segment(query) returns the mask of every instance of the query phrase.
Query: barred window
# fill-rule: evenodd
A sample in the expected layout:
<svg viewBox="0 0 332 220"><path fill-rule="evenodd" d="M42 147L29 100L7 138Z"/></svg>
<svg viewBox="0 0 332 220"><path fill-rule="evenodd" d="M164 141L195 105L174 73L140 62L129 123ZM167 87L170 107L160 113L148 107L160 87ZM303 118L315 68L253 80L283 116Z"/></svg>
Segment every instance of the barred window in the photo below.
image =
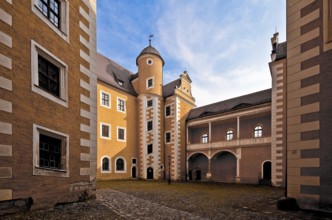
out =
<svg viewBox="0 0 332 220"><path fill-rule="evenodd" d="M153 144L148 144L147 147L147 154L149 154L153 153Z"/></svg>
<svg viewBox="0 0 332 220"><path fill-rule="evenodd" d="M170 143L171 141L171 133L170 132L166 132L165 135L165 141L166 143Z"/></svg>
<svg viewBox="0 0 332 220"><path fill-rule="evenodd" d="M102 124L101 127L101 136L105 138L110 138L110 126L106 124Z"/></svg>
<svg viewBox="0 0 332 220"><path fill-rule="evenodd" d="M147 100L147 107L152 107L153 105L153 100L151 99L149 100Z"/></svg>
<svg viewBox="0 0 332 220"><path fill-rule="evenodd" d="M165 115L166 117L171 115L171 107L170 106L166 106L165 109Z"/></svg>
<svg viewBox="0 0 332 220"><path fill-rule="evenodd" d="M38 56L38 77L39 83L38 81L38 86L55 96L59 97L60 95L60 68L59 68L44 58L40 56Z"/></svg>
<svg viewBox="0 0 332 220"><path fill-rule="evenodd" d="M123 141L125 141L125 129L123 128L118 128L118 140Z"/></svg>
<svg viewBox="0 0 332 220"><path fill-rule="evenodd" d="M39 147L39 167L54 169L61 169L61 156L62 140L42 134L40 134Z"/></svg>
<svg viewBox="0 0 332 220"><path fill-rule="evenodd" d="M151 131L153 129L153 125L152 121L148 121L147 124L147 131Z"/></svg>

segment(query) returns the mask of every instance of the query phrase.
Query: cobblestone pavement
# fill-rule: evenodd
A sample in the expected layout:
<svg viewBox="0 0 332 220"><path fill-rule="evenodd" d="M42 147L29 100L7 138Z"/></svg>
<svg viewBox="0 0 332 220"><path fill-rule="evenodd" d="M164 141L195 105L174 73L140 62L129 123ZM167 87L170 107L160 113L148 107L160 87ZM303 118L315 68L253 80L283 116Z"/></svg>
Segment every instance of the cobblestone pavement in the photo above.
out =
<svg viewBox="0 0 332 220"><path fill-rule="evenodd" d="M277 199L273 193L266 197L262 195L255 194L241 193L239 198L231 191L232 185L229 190L233 197L237 197L233 200L229 199L225 202L221 202L206 192L197 192L193 193L199 201L193 202L193 198L186 194L181 195L181 191L172 191L174 188L161 188L166 184L152 183L139 183L133 187L120 183L117 189L114 183L112 188L103 188L97 189L97 199L85 202L81 202L69 204L59 205L53 208L44 210L37 210L26 213L22 213L0 217L3 220L15 219L42 220L46 219L51 220L84 219L82 220L103 219L110 219L121 220L125 219L158 220L160 219L165 220L172 219L176 220L221 219L271 219L275 220L284 219L332 219L330 215L323 215L319 213L302 211L292 212L279 211L276 207L276 203ZM182 186L191 189L197 185L184 185L179 183L175 188L178 189ZM250 187L246 188L243 186L236 186L236 190L244 189L252 191L257 188ZM202 185L202 189L211 189L215 185ZM213 195L220 197L216 191ZM228 185L222 185L224 189ZM158 193L153 190L159 190ZM274 190L277 194L280 192ZM149 187L149 191L146 187Z"/></svg>
<svg viewBox="0 0 332 220"><path fill-rule="evenodd" d="M112 210L122 217L126 219L186 219L195 220L206 219L199 216L196 216L187 212L182 211L166 207L152 202L129 195L124 193L113 190L107 189L98 189L97 199L107 206Z"/></svg>

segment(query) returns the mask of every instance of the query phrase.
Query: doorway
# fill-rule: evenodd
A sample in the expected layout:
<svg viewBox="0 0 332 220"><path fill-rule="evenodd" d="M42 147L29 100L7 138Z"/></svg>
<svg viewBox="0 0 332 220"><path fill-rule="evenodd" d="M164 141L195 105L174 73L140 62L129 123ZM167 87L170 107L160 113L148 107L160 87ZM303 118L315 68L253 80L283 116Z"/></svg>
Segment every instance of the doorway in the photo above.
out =
<svg viewBox="0 0 332 220"><path fill-rule="evenodd" d="M147 179L153 179L154 178L153 175L153 169L154 168L151 167L147 168Z"/></svg>

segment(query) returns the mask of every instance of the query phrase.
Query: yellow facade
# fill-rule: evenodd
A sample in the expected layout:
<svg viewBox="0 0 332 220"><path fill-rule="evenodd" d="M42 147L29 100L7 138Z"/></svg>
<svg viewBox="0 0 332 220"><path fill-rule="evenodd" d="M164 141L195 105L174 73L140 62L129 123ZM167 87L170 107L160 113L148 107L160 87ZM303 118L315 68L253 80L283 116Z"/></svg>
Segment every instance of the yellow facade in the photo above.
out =
<svg viewBox="0 0 332 220"><path fill-rule="evenodd" d="M137 120L136 97L132 96L101 81L98 81L97 89L98 101L98 121L97 132L98 136L97 141L98 148L97 177L99 179L106 179L113 178L117 179L132 178L132 169L135 165L132 160L137 158ZM100 102L102 93L106 92L110 95L110 106L108 107L103 106ZM110 126L110 137L108 138L102 137L101 130L102 123ZM124 159L124 170L116 170L116 161L119 157ZM125 101L125 111L118 111L118 99L121 99ZM102 168L103 158L109 158L109 170L103 170ZM118 129L121 128L125 130L124 140L118 138Z"/></svg>

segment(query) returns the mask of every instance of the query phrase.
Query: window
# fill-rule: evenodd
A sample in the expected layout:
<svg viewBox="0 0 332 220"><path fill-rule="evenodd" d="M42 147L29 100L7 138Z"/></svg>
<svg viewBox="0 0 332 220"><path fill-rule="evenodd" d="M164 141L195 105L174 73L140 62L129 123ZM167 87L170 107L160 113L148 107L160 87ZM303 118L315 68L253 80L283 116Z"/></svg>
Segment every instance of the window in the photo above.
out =
<svg viewBox="0 0 332 220"><path fill-rule="evenodd" d="M125 100L120 98L117 98L117 110L121 112L125 112L126 111L125 104Z"/></svg>
<svg viewBox="0 0 332 220"><path fill-rule="evenodd" d="M102 106L109 108L111 107L110 104L110 94L106 92L102 91L101 91L100 95L101 105Z"/></svg>
<svg viewBox="0 0 332 220"><path fill-rule="evenodd" d="M110 139L110 126L109 124L101 123L101 138Z"/></svg>
<svg viewBox="0 0 332 220"><path fill-rule="evenodd" d="M60 93L60 69L44 58L39 55L38 56L38 85L43 89L55 96L59 97Z"/></svg>
<svg viewBox="0 0 332 220"><path fill-rule="evenodd" d="M154 84L153 86L153 76L152 78L148 78L146 82L146 88L149 89L149 88L153 88Z"/></svg>
<svg viewBox="0 0 332 220"><path fill-rule="evenodd" d="M202 136L202 143L208 143L208 134L206 133L205 132Z"/></svg>
<svg viewBox="0 0 332 220"><path fill-rule="evenodd" d="M36 125L33 125L33 146L34 150L33 159L34 163L33 170L33 174L36 175L56 176L63 177L69 177L69 156L68 152L69 148L69 136L59 132L51 130L47 128Z"/></svg>
<svg viewBox="0 0 332 220"><path fill-rule="evenodd" d="M153 153L153 144L148 144L147 147L147 154L149 154Z"/></svg>
<svg viewBox="0 0 332 220"><path fill-rule="evenodd" d="M109 159L105 157L102 159L102 171L110 171L110 165L109 167L110 164Z"/></svg>
<svg viewBox="0 0 332 220"><path fill-rule="evenodd" d="M151 131L153 129L153 125L152 121L147 121L147 131Z"/></svg>
<svg viewBox="0 0 332 220"><path fill-rule="evenodd" d="M33 91L53 101L66 107L68 107L68 75L67 73L68 69L66 64L34 41L32 39L31 44L31 62L32 64L31 69L32 91Z"/></svg>
<svg viewBox="0 0 332 220"><path fill-rule="evenodd" d="M126 170L125 160L122 158L117 158L116 161L116 165L115 163L116 167L116 172L125 172Z"/></svg>
<svg viewBox="0 0 332 220"><path fill-rule="evenodd" d="M166 132L165 135L165 141L166 143L170 143L171 141L171 132Z"/></svg>
<svg viewBox="0 0 332 220"><path fill-rule="evenodd" d="M125 134L126 136L125 128L118 127L118 134L117 132L118 141L125 141L126 139Z"/></svg>
<svg viewBox="0 0 332 220"><path fill-rule="evenodd" d="M171 106L166 106L165 109L165 115L166 117L171 115Z"/></svg>
<svg viewBox="0 0 332 220"><path fill-rule="evenodd" d="M226 140L232 140L233 138L233 130L227 130L226 135Z"/></svg>
<svg viewBox="0 0 332 220"><path fill-rule="evenodd" d="M136 164L137 163L137 159L135 158L132 159L132 164Z"/></svg>
<svg viewBox="0 0 332 220"><path fill-rule="evenodd" d="M262 126L258 125L257 125L254 130L254 135L255 139L257 137L262 137L262 130L263 132Z"/></svg>
<svg viewBox="0 0 332 220"><path fill-rule="evenodd" d="M124 81L118 79L117 81L119 83L117 84L123 87Z"/></svg>
<svg viewBox="0 0 332 220"><path fill-rule="evenodd" d="M153 106L153 100L151 99L149 100L147 100L147 106L148 108Z"/></svg>
<svg viewBox="0 0 332 220"><path fill-rule="evenodd" d="M48 20L50 20L52 24L59 28L60 26L59 22L60 20L60 4L59 0L38 0L38 7L41 11L46 18L47 16Z"/></svg>
<svg viewBox="0 0 332 220"><path fill-rule="evenodd" d="M54 31L65 40L69 43L69 0L31 0L32 2L32 11Z"/></svg>
<svg viewBox="0 0 332 220"><path fill-rule="evenodd" d="M147 59L146 63L149 65L152 65L153 64L153 60L151 59Z"/></svg>

